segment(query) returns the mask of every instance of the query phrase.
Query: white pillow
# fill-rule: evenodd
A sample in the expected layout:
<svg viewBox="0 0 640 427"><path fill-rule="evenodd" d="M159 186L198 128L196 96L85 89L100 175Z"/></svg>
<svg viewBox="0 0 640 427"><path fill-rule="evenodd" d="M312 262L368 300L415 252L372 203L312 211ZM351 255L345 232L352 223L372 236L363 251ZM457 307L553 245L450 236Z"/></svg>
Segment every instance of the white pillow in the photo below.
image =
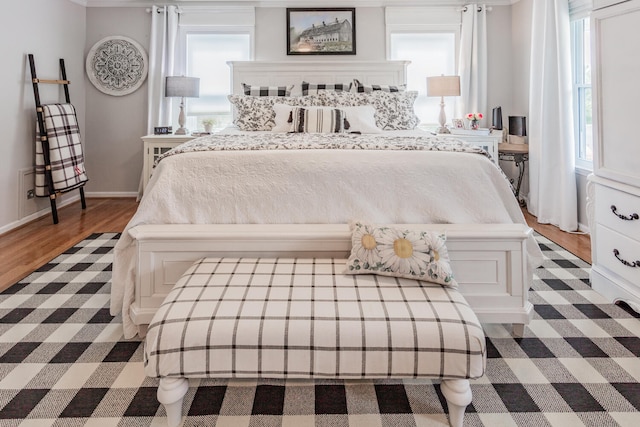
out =
<svg viewBox="0 0 640 427"><path fill-rule="evenodd" d="M345 132L350 133L373 134L382 132L382 130L376 126L375 117L375 108L371 105L364 105L360 106L336 106L345 112L347 121L349 124L349 128L345 128ZM289 121L291 112L295 106L277 103L272 106L275 113L275 125L272 129L272 132L277 132L284 133L292 131L292 123ZM337 107L316 107L321 108L332 109Z"/></svg>
<svg viewBox="0 0 640 427"><path fill-rule="evenodd" d="M346 115L346 119L349 125L345 124L345 132L350 133L356 133L367 134L380 133L383 131L376 126L375 115L376 109L371 105L364 105L360 106L340 106L339 108L345 111Z"/></svg>

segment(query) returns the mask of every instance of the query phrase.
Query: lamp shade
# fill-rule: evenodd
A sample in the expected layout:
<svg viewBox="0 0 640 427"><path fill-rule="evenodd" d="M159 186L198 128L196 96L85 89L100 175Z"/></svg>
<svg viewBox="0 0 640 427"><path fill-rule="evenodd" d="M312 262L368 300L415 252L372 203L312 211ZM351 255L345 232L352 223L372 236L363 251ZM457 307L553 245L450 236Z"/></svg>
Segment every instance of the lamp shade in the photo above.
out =
<svg viewBox="0 0 640 427"><path fill-rule="evenodd" d="M199 97L199 78L180 76L166 76L165 97Z"/></svg>
<svg viewBox="0 0 640 427"><path fill-rule="evenodd" d="M527 136L526 125L526 116L509 116L509 134L519 136Z"/></svg>
<svg viewBox="0 0 640 427"><path fill-rule="evenodd" d="M427 77L427 96L431 97L454 96L460 96L460 76L434 76L432 77Z"/></svg>

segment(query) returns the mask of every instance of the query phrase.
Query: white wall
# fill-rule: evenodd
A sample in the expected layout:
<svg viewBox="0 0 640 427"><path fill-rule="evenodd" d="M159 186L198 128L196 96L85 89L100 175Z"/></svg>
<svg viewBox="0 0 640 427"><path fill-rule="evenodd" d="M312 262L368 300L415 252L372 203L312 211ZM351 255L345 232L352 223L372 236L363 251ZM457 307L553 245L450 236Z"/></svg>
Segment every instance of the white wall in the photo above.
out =
<svg viewBox="0 0 640 427"><path fill-rule="evenodd" d="M2 42L2 66L0 70L0 89L4 102L0 103L0 114L2 118L3 140L0 146L0 233L20 224L19 207L26 195L18 194L19 182L19 170L32 167L34 163L35 131L35 103L27 57L28 53L34 53L37 75L42 78L58 79L60 75L59 59L64 57L68 80L72 81L69 88L72 103L76 106L80 128L85 129L85 107L84 56L86 25L86 8L67 0L22 0L3 3L3 11L0 15L0 38ZM41 103L64 102L62 87L57 85L40 85ZM49 207L48 199L40 199L40 207Z"/></svg>
<svg viewBox="0 0 640 427"><path fill-rule="evenodd" d="M143 147L140 137L146 133L147 102L147 81L135 92L122 96L111 96L98 91L85 75L87 103L86 118L86 168L91 180L86 186L87 194L117 195L133 195L137 194L142 169ZM105 37L118 35L127 37L136 41L148 51L150 36L150 14L143 8L87 8L87 20L86 43L84 50L85 56L93 45Z"/></svg>

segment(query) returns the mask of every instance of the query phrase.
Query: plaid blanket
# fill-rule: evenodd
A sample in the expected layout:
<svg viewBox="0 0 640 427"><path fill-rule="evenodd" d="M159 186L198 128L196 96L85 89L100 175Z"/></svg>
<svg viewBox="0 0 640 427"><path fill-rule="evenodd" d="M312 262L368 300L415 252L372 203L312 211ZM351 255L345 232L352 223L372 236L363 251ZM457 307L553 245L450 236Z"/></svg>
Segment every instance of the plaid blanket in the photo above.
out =
<svg viewBox="0 0 640 427"><path fill-rule="evenodd" d="M205 258L192 265L178 281L153 318L146 337L144 354L146 375L153 377L216 378L223 377L270 378L416 378L478 378L484 374L486 358L484 333L477 318L460 293L453 289L426 282L371 275L344 275L345 259L259 259Z"/></svg>
<svg viewBox="0 0 640 427"><path fill-rule="evenodd" d="M70 104L51 104L43 106L44 121L49 147L49 155L51 168L53 187L56 192L66 192L84 185L88 180L85 170L81 138L74 106ZM45 161L42 141L38 137L36 141L36 164L35 168L36 196L49 196L45 172Z"/></svg>

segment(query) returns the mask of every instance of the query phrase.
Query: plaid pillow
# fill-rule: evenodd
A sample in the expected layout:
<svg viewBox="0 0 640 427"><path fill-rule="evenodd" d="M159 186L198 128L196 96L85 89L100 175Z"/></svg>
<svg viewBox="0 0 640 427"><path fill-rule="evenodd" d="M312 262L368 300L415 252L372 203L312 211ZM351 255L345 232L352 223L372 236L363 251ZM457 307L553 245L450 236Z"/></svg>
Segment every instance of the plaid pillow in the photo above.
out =
<svg viewBox="0 0 640 427"><path fill-rule="evenodd" d="M242 83L243 91L245 95L256 96L290 96L294 85L288 86L259 86Z"/></svg>
<svg viewBox="0 0 640 427"><path fill-rule="evenodd" d="M367 85L363 84L358 80L354 78L353 85L357 93L369 93L374 91L395 92L404 92L406 89L406 84L396 86L394 85Z"/></svg>
<svg viewBox="0 0 640 427"><path fill-rule="evenodd" d="M296 133L339 133L344 131L345 112L339 109L322 107L294 107L291 112L291 132Z"/></svg>
<svg viewBox="0 0 640 427"><path fill-rule="evenodd" d="M439 284L454 288L458 286L453 276L447 249L445 245L446 238L444 234L429 230L417 230L367 224L355 221L352 225L352 250L346 265L345 274L373 274L413 279Z"/></svg>
<svg viewBox="0 0 640 427"><path fill-rule="evenodd" d="M318 94L321 91L326 91L324 90L340 92L344 91L348 93L353 83L344 83L322 84L314 84L303 81L302 84L302 95Z"/></svg>

